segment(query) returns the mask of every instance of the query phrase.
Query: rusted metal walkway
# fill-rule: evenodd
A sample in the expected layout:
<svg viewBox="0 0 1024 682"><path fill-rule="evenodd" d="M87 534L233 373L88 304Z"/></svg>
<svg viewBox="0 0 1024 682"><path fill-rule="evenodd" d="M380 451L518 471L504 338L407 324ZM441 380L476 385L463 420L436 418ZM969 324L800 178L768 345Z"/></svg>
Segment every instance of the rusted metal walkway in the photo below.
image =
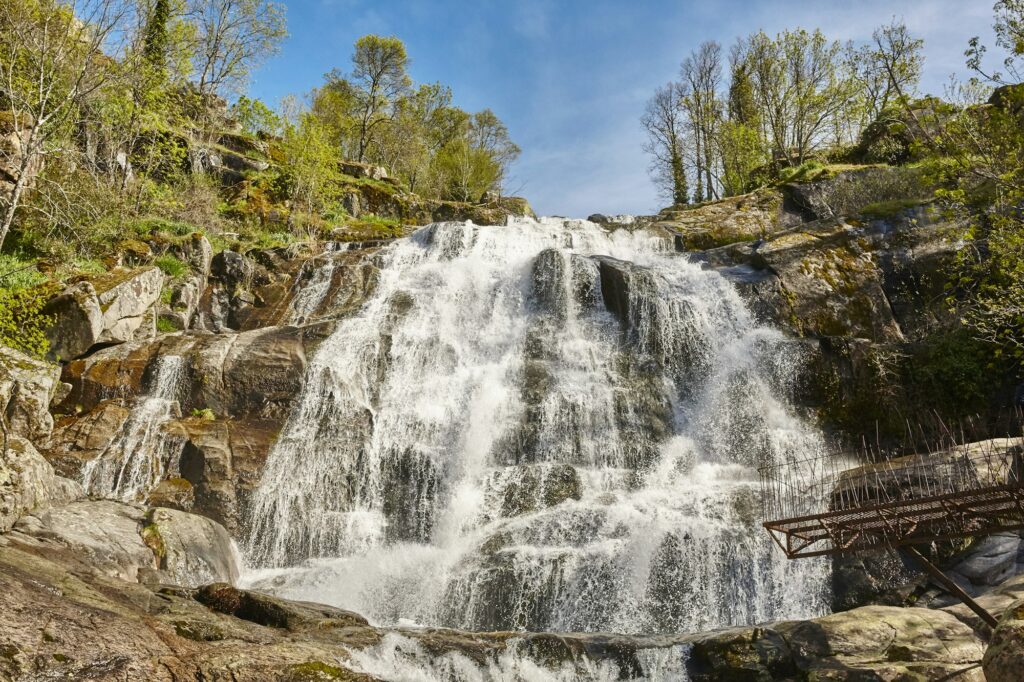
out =
<svg viewBox="0 0 1024 682"><path fill-rule="evenodd" d="M991 440L927 455L917 455L856 465L852 460L827 455L817 459L781 463L760 469L765 528L787 557L794 559L898 548L903 548L940 584L958 597L992 627L996 620L913 546L940 541L1024 529L1024 447L1020 438Z"/></svg>

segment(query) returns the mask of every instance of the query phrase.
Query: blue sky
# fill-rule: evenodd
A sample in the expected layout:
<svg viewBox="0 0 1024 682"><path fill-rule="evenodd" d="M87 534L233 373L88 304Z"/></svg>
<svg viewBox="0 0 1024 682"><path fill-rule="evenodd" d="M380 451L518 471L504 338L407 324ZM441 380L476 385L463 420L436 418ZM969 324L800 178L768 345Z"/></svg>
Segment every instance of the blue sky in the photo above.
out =
<svg viewBox="0 0 1024 682"><path fill-rule="evenodd" d="M714 39L728 46L736 37L761 29L773 33L788 27L821 28L831 39L867 40L875 26L901 16L915 34L926 39L925 87L938 93L952 72L963 72L963 51L970 36L981 35L991 44L992 0L632 0L495 1L491 0L292 0L286 2L290 35L280 54L267 61L253 76L253 94L275 105L284 95L308 92L332 67L349 68L353 41L365 33L396 35L406 42L412 60L411 73L416 82L440 81L453 87L456 104L470 111L490 107L508 124L514 140L524 149L506 189L529 198L539 214L584 217L591 213L652 213L661 205L649 180L639 120L646 100L656 87L676 77L679 63L701 41Z"/></svg>

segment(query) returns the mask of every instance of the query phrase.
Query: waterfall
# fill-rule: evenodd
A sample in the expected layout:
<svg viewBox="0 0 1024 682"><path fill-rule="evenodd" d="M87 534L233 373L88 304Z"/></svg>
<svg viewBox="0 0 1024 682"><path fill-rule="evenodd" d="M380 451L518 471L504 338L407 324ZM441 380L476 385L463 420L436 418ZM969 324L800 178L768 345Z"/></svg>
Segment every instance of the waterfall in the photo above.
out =
<svg viewBox="0 0 1024 682"><path fill-rule="evenodd" d="M176 394L185 374L186 362L183 356L165 355L156 358L148 392L135 400L128 417L102 453L97 457L87 462L82 471L82 484L89 495L131 501L137 501L145 497L152 488L163 479L171 459L180 453L180 443L175 444L168 441L161 427L169 420L181 416Z"/></svg>
<svg viewBox="0 0 1024 682"><path fill-rule="evenodd" d="M799 418L788 401L801 365L800 352L779 331L758 324L729 282L672 251L670 242L648 231L606 231L590 222L547 219L491 228L452 222L428 226L384 249L379 285L359 314L341 323L312 358L301 396L268 460L249 509L247 560L256 568L246 583L290 597L331 603L361 612L373 621L494 630L655 632L686 631L820 614L826 609L826 561L787 562L760 526L756 467L787 456L812 457L824 452L822 435Z"/></svg>

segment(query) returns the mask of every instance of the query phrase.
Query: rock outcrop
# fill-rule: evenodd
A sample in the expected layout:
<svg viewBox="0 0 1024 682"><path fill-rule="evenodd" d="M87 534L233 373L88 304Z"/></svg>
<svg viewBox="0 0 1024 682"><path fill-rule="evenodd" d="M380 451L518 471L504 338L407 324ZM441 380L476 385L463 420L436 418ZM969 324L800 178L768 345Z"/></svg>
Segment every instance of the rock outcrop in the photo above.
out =
<svg viewBox="0 0 1024 682"><path fill-rule="evenodd" d="M157 314L155 308L164 283L164 274L154 266L133 270L115 270L105 275L73 284L48 303L42 313L54 317L54 322L46 334L50 345L49 356L53 359L68 361L81 356L98 346L123 343L134 339L149 339L155 337Z"/></svg>
<svg viewBox="0 0 1024 682"><path fill-rule="evenodd" d="M50 412L51 404L58 402L66 396L68 387L60 382L60 368L55 365L37 360L11 348L0 346L0 419L3 423L5 433L14 434L33 440L46 438L51 432L54 422Z"/></svg>
<svg viewBox="0 0 1024 682"><path fill-rule="evenodd" d="M30 442L18 436L11 435L4 439L3 449L0 453L0 533L8 531L22 516L52 505L65 504L83 495L81 488L76 482L57 476L49 462L41 456Z"/></svg>
<svg viewBox="0 0 1024 682"><path fill-rule="evenodd" d="M53 676L105 679L215 679L225 669L237 680L396 679L414 665L433 671L424 658L455 662L465 671L497 670L513 658L573 679L591 679L599 673L611 679L635 679L652 670L697 681L805 679L849 680L942 679L983 680L981 658L990 681L1017 680L1020 650L1015 647L1017 612L1011 609L988 650L977 632L953 613L920 608L868 607L812 620L786 622L693 635L631 636L591 634L474 633L440 629L383 629L370 626L360 615L319 604L293 602L215 582L196 589L130 582L93 567L92 561L104 558L16 533L0 537L0 584L6 613L0 624L4 655L0 657L0 674L16 680ZM140 561L150 549L143 545L135 548Z"/></svg>

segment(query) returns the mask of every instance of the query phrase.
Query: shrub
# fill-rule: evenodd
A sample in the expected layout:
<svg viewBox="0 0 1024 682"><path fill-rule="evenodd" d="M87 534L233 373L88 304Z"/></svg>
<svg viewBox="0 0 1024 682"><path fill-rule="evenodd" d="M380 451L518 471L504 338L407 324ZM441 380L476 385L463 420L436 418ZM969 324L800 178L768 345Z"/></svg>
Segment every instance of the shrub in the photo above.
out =
<svg viewBox="0 0 1024 682"><path fill-rule="evenodd" d="M209 408L197 409L193 409L191 414L193 418L199 419L203 421L215 421L216 417L213 411Z"/></svg>

